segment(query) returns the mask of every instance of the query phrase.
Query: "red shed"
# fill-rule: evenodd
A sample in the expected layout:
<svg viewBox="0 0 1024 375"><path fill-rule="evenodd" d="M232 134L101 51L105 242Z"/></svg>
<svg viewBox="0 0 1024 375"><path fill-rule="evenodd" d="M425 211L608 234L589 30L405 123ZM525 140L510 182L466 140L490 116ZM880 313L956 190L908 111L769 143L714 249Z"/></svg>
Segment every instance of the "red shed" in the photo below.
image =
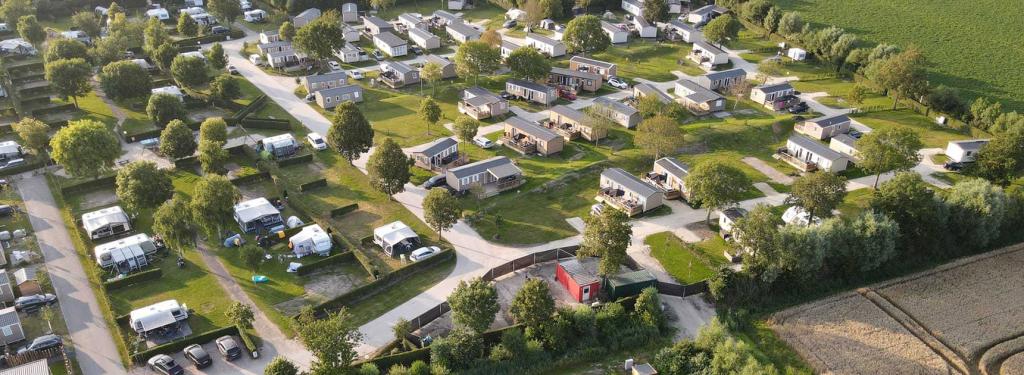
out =
<svg viewBox="0 0 1024 375"><path fill-rule="evenodd" d="M589 264L583 263L574 258L559 262L556 271L555 279L567 289L577 302L585 302L597 298L600 287L600 279L596 272L596 265L593 261Z"/></svg>

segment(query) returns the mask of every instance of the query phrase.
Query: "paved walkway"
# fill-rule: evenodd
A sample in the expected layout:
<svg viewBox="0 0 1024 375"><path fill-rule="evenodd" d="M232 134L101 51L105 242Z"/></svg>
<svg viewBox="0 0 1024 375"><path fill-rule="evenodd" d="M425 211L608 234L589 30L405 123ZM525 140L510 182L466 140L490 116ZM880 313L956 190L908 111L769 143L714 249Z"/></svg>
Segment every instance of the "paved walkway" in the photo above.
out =
<svg viewBox="0 0 1024 375"><path fill-rule="evenodd" d="M65 223L44 176L33 171L18 175L15 184L25 204L27 213L45 260L55 293L59 296L61 312L67 324L75 351L75 357L85 375L124 374L125 370L112 334L103 317L97 297L90 287L90 283L66 228Z"/></svg>
<svg viewBox="0 0 1024 375"><path fill-rule="evenodd" d="M786 185L789 185L793 183L793 177L792 177L781 172L766 163L762 160L755 157L743 157L742 161L768 177L774 182Z"/></svg>

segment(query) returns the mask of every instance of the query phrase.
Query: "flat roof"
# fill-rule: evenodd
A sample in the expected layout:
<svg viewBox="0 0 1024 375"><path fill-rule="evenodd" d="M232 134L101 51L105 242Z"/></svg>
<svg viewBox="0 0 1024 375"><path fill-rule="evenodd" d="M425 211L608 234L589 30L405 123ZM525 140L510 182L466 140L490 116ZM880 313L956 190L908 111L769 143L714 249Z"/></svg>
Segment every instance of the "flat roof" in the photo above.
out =
<svg viewBox="0 0 1024 375"><path fill-rule="evenodd" d="M379 39L385 44L391 47L393 47L407 44L407 42L388 31L384 31L374 36L375 39Z"/></svg>
<svg viewBox="0 0 1024 375"><path fill-rule="evenodd" d="M576 258L571 258L566 260L559 262L559 266L579 285L588 285L596 283L600 281L600 279L597 275L596 268L594 262L581 262Z"/></svg>
<svg viewBox="0 0 1024 375"><path fill-rule="evenodd" d="M746 77L746 71L740 68L728 69L730 70L709 72L701 76L711 80L715 80L732 78L739 77Z"/></svg>
<svg viewBox="0 0 1024 375"><path fill-rule="evenodd" d="M416 147L410 152L417 153L421 153L427 155L435 155L459 143L451 137L445 137L433 141Z"/></svg>
<svg viewBox="0 0 1024 375"><path fill-rule="evenodd" d="M548 86L540 84L535 82L517 79L509 79L505 83L522 87L536 91L540 91L544 92L553 91L554 89Z"/></svg>
<svg viewBox="0 0 1024 375"><path fill-rule="evenodd" d="M628 116L632 116L633 114L638 113L638 110L628 105L619 101L610 99L605 97L599 97L594 100L594 104L596 104L604 106L615 112Z"/></svg>
<svg viewBox="0 0 1024 375"><path fill-rule="evenodd" d="M721 95L707 88L687 79L681 79L676 83L691 91L691 93L684 96L677 92L676 94L684 97L694 102L703 103L723 98Z"/></svg>
<svg viewBox="0 0 1024 375"><path fill-rule="evenodd" d="M454 32L463 36L470 36L480 34L481 32L475 28L464 23L460 22L452 22L445 27L451 31L449 32Z"/></svg>
<svg viewBox="0 0 1024 375"><path fill-rule="evenodd" d="M419 37L425 40L432 38L439 38L438 36L426 30L419 28L413 28L408 31L410 37L414 35Z"/></svg>
<svg viewBox="0 0 1024 375"><path fill-rule="evenodd" d="M594 73L584 72L558 67L552 67L550 73L555 74L570 76L578 77L586 79L598 80L602 77Z"/></svg>
<svg viewBox="0 0 1024 375"><path fill-rule="evenodd" d="M503 165L513 164L511 160L504 156L498 156L487 159L455 168L449 169L448 173L452 174L454 177L459 178L475 175Z"/></svg>
<svg viewBox="0 0 1024 375"><path fill-rule="evenodd" d="M564 105L557 105L548 110L552 113L554 113L570 119L577 122L582 123L586 120L586 115L580 111Z"/></svg>
<svg viewBox="0 0 1024 375"><path fill-rule="evenodd" d="M529 33L526 37L527 40L533 39L535 41L553 46L558 44L562 44L562 42L557 40L552 39L540 34L533 33Z"/></svg>
<svg viewBox="0 0 1024 375"><path fill-rule="evenodd" d="M725 52L719 48L708 43L702 40L698 40L693 43L694 47L702 49L717 55L718 54L724 54Z"/></svg>
<svg viewBox="0 0 1024 375"><path fill-rule="evenodd" d="M770 93L784 91L794 90L793 86L787 82L783 82L785 83L771 84L758 86L753 88L753 90L757 90L766 93Z"/></svg>
<svg viewBox="0 0 1024 375"><path fill-rule="evenodd" d="M850 118L845 114L838 114L840 115L823 116L807 120L807 122L815 123L822 127L828 127L850 121Z"/></svg>
<svg viewBox="0 0 1024 375"><path fill-rule="evenodd" d="M678 178L685 178L688 174L690 169L689 165L673 157L664 157L655 161L655 164L661 167L668 173Z"/></svg>
<svg viewBox="0 0 1024 375"><path fill-rule="evenodd" d="M644 197L647 197L659 193L659 190L635 176L620 168L606 168L601 174L602 176L619 184L625 189Z"/></svg>
<svg viewBox="0 0 1024 375"><path fill-rule="evenodd" d="M597 66L607 68L611 68L616 66L616 64L604 61L598 60L576 55L575 55L570 58L570 62L575 62L584 64Z"/></svg>

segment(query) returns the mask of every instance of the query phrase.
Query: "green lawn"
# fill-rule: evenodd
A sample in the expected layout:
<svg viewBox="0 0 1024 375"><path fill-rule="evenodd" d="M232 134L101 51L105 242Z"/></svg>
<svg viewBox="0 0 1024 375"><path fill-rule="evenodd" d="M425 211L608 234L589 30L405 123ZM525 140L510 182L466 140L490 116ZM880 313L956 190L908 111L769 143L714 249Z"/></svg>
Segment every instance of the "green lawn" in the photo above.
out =
<svg viewBox="0 0 1024 375"><path fill-rule="evenodd" d="M453 257L424 270L422 270L399 283L370 298L366 299L347 308L352 317L352 324L359 326L373 320L423 292L446 278L454 269L457 257Z"/></svg>
<svg viewBox="0 0 1024 375"><path fill-rule="evenodd" d="M936 172L931 174L931 176L937 179L952 185L954 185L966 179L972 178L970 176L966 176L960 173L956 172Z"/></svg>
<svg viewBox="0 0 1024 375"><path fill-rule="evenodd" d="M773 332L765 320L751 319L742 326L730 331L738 341L745 343L753 356L763 363L771 363L778 369L780 373L794 375L812 375L812 371L796 352Z"/></svg>
<svg viewBox="0 0 1024 375"><path fill-rule="evenodd" d="M863 189L860 189L847 193L842 204L838 208L841 216L849 218L853 218L861 212L869 208L870 202L874 194L874 190L867 188Z"/></svg>
<svg viewBox="0 0 1024 375"><path fill-rule="evenodd" d="M617 64L617 75L629 79L642 78L658 82L675 80L678 78L670 72L676 70L692 75L701 75L705 72L685 57L692 48L690 44L678 43L661 43L645 41L633 41L623 46L617 45L609 47L606 51L594 54L594 58Z"/></svg>
<svg viewBox="0 0 1024 375"><path fill-rule="evenodd" d="M754 50L768 48L777 48L777 43L762 37L758 31L754 31L744 28L738 33L738 37L725 43L726 47L732 50Z"/></svg>
<svg viewBox="0 0 1024 375"><path fill-rule="evenodd" d="M927 118L908 109L902 110L873 112L857 114L852 117L873 129L877 130L888 128L901 127L911 129L920 136L926 148L946 148L948 141L975 138L986 138L990 136L982 131L975 128L970 128L971 134L966 134L958 130L937 124Z"/></svg>
<svg viewBox="0 0 1024 375"><path fill-rule="evenodd" d="M716 271L718 266L727 263L722 253L728 246L724 241L717 237L706 240L697 245L687 244L670 232L661 232L649 236L643 241L650 247L652 256L657 259L670 275L683 284L690 284L710 278Z"/></svg>

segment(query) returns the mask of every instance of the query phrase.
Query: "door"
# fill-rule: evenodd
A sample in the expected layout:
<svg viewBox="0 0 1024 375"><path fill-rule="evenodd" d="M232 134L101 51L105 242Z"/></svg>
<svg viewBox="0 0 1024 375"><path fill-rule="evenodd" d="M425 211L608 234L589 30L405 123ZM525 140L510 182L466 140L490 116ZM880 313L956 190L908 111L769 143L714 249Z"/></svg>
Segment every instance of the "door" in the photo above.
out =
<svg viewBox="0 0 1024 375"><path fill-rule="evenodd" d="M581 297L581 301L588 301L590 298L590 285L585 285L587 286L583 286Z"/></svg>

